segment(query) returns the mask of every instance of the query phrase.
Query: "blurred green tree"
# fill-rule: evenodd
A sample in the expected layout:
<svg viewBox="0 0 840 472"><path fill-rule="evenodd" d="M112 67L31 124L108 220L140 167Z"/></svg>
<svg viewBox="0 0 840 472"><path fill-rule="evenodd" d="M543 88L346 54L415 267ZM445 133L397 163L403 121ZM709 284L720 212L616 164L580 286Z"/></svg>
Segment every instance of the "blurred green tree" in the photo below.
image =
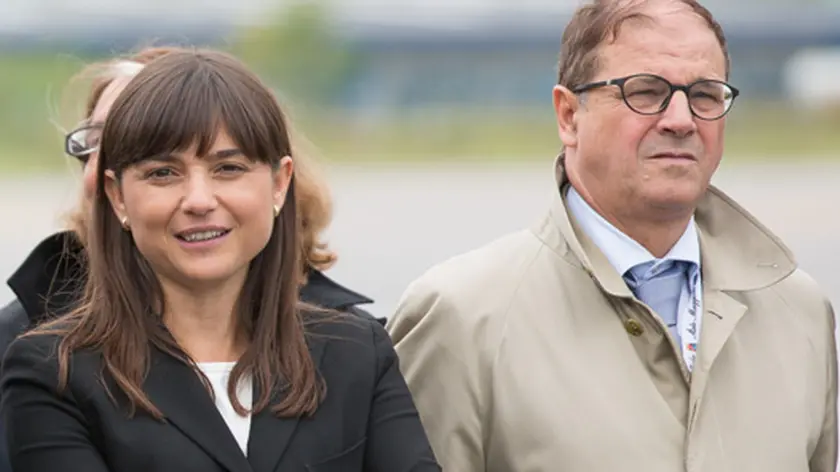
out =
<svg viewBox="0 0 840 472"><path fill-rule="evenodd" d="M232 51L250 65L276 90L281 101L305 108L329 106L339 99L342 87L352 70L355 56L351 47L338 36L327 0L299 0L277 11L273 17L261 24L242 28L233 36Z"/></svg>

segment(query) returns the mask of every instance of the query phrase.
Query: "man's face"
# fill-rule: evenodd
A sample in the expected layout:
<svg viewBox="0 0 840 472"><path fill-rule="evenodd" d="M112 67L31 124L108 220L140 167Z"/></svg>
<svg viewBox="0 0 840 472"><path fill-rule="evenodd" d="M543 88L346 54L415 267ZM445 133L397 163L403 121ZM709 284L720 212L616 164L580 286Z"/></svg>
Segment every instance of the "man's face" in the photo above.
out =
<svg viewBox="0 0 840 472"><path fill-rule="evenodd" d="M692 210L705 191L722 157L725 120L705 121L692 116L685 93L676 92L667 108L662 113L647 116L636 113L625 104L618 86L611 85L586 92L580 96L571 137L563 134L566 147L566 166L570 179L582 193L587 194L599 211L609 213L620 220L654 212L663 217L670 212L683 214ZM593 82L643 73L656 74L675 84L688 84L699 79L726 80L726 61L721 47L714 33L702 18L686 7L675 2L659 2L646 10L655 22L631 20L624 23L615 41L600 47L600 67Z"/></svg>

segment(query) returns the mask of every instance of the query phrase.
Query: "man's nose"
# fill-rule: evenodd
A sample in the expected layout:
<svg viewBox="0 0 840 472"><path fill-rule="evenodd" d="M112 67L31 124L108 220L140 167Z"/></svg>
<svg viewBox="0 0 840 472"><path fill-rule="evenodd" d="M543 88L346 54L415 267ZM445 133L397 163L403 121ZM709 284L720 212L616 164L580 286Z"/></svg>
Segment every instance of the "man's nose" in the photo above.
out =
<svg viewBox="0 0 840 472"><path fill-rule="evenodd" d="M681 91L677 91L672 96L667 106L661 115L658 124L661 132L671 134L682 137L687 136L696 131L697 125L694 116L691 111L687 95Z"/></svg>

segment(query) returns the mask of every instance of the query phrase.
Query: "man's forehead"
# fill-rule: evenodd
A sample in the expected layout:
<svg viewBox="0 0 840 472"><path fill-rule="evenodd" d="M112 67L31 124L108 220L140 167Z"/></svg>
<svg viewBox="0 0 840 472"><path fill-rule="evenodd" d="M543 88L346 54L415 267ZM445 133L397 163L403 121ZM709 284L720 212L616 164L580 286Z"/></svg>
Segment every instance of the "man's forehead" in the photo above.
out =
<svg viewBox="0 0 840 472"><path fill-rule="evenodd" d="M687 27L702 28L712 31L708 21L704 18L687 3L677 0L626 0L619 3L619 8L615 11L621 11L620 17L624 18L616 32L620 37L625 29L635 30L639 28L651 28L663 30L681 30ZM618 40L614 36L611 40Z"/></svg>
<svg viewBox="0 0 840 472"><path fill-rule="evenodd" d="M618 0L617 5L620 9L641 13L656 17L662 15L685 13L694 13L693 9L689 4L684 1L678 0Z"/></svg>
<svg viewBox="0 0 840 472"><path fill-rule="evenodd" d="M721 79L725 78L726 60L718 38L703 18L692 11L678 12L671 10L658 17L652 17L653 21L632 21L622 25L617 37L600 47L601 69L619 74L643 72L662 73L661 69L675 66L681 69L697 70L696 76L715 76Z"/></svg>

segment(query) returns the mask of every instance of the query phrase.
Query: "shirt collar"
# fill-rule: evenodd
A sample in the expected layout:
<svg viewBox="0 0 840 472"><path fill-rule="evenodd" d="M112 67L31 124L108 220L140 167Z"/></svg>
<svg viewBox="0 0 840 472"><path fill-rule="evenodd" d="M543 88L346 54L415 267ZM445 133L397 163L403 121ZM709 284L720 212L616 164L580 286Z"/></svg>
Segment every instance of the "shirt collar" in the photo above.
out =
<svg viewBox="0 0 840 472"><path fill-rule="evenodd" d="M569 185L566 199L568 207L580 228L603 253L610 263L620 275L624 275L628 270L640 264L652 262L657 263L663 260L672 260L685 261L693 264L695 268L700 269L700 248L696 225L693 216L680 239L662 259L658 259L636 241L632 239L606 220L591 207L579 194L573 186Z"/></svg>

